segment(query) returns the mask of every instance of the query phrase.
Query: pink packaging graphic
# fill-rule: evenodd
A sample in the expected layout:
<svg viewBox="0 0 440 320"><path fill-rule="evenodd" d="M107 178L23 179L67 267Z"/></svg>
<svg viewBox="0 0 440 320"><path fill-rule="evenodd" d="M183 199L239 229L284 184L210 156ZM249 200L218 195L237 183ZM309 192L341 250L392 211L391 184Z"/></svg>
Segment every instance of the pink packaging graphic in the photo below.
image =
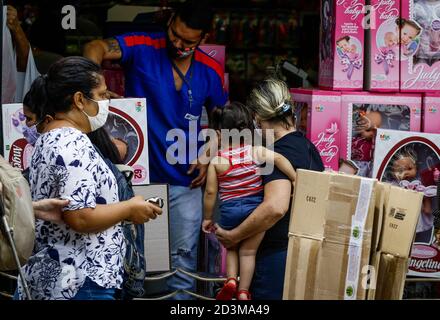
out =
<svg viewBox="0 0 440 320"><path fill-rule="evenodd" d="M435 0L410 0L402 2L400 27L401 31L401 60L400 65L401 91L414 92L426 92L439 91L440 85L440 2Z"/></svg>
<svg viewBox="0 0 440 320"><path fill-rule="evenodd" d="M332 170L337 171L338 167L340 139L341 98L340 92L303 89L290 89L293 99L297 116L297 130L302 131L309 140L313 142L319 151L325 167Z"/></svg>
<svg viewBox="0 0 440 320"><path fill-rule="evenodd" d="M363 25L365 0L321 0L321 23L320 46L319 85L321 88L338 90L358 90L363 88L363 70L364 48L364 29Z"/></svg>
<svg viewBox="0 0 440 320"><path fill-rule="evenodd" d="M366 53L365 84L367 89L373 91L398 91L400 78L399 67L399 32L396 20L400 18L400 0L371 0L371 4L373 19L371 19L373 25L367 29L366 44Z"/></svg>
<svg viewBox="0 0 440 320"><path fill-rule="evenodd" d="M225 70L225 56L226 50L225 46L221 45L209 44L205 44L207 45L201 45L199 48L217 61L221 66L223 71Z"/></svg>
<svg viewBox="0 0 440 320"><path fill-rule="evenodd" d="M440 94L426 94L423 99L423 132L428 133L435 133L440 134Z"/></svg>
<svg viewBox="0 0 440 320"><path fill-rule="evenodd" d="M377 133L373 176L378 179L401 187L422 192L424 196L411 255L408 275L415 276L440 278L440 219L439 215L437 189L439 185L440 173L440 135L379 129Z"/></svg>
<svg viewBox="0 0 440 320"><path fill-rule="evenodd" d="M2 104L2 117L3 121L2 126L3 130L4 148L3 153L5 158L12 166L21 170L27 169L30 165L31 158L33 150L33 146L28 143L23 134L23 129L26 125L26 119L23 112L23 104Z"/></svg>
<svg viewBox="0 0 440 320"><path fill-rule="evenodd" d="M378 128L406 131L420 131L421 127L422 107L422 100L420 95L412 94L406 94L392 95L364 92L355 93L351 92L342 93L341 102L342 115L341 120L341 157L345 159L353 161L359 168L358 175L366 177L372 177L373 156L375 147L374 145L376 133Z"/></svg>

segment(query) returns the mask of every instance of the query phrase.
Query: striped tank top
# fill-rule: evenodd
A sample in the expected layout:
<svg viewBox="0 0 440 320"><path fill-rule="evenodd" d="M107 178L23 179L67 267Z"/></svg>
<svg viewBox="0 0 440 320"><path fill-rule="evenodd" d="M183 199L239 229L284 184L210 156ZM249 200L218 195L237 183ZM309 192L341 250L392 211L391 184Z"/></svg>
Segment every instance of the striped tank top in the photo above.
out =
<svg viewBox="0 0 440 320"><path fill-rule="evenodd" d="M260 175L259 167L253 161L251 152L252 150L250 145L237 147L219 151L218 156L229 160L230 168L225 172L217 176L218 178L220 200L225 201L257 194L263 191L262 179Z"/></svg>

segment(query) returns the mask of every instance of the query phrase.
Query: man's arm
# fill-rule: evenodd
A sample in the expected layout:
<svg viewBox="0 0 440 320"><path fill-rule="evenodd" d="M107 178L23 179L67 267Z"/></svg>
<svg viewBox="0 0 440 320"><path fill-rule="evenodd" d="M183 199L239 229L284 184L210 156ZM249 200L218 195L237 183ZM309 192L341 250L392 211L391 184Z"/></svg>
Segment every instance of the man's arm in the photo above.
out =
<svg viewBox="0 0 440 320"><path fill-rule="evenodd" d="M122 52L118 41L114 38L111 38L103 40L95 40L88 43L84 46L83 56L93 61L99 65L101 65L103 60L120 60L122 57Z"/></svg>
<svg viewBox="0 0 440 320"><path fill-rule="evenodd" d="M243 240L262 232L266 231L274 225L284 216L288 209L290 201L291 189L292 186L291 181L282 179L283 180L275 180L266 184L264 188L264 201L254 210L252 214L248 216L246 220L233 230L224 230L217 226L216 234L218 238L227 249L239 243Z"/></svg>
<svg viewBox="0 0 440 320"><path fill-rule="evenodd" d="M30 50L30 45L28 40L24 32L18 19L17 10L8 4L7 9L7 25L10 30L17 54L17 63L16 67L18 72L26 72L29 52Z"/></svg>

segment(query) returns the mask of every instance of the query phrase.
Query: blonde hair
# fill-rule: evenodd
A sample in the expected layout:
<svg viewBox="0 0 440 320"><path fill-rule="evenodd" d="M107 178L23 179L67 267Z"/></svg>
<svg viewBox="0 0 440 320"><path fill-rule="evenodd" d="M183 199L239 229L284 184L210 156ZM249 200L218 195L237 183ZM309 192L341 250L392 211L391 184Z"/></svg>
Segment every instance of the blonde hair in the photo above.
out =
<svg viewBox="0 0 440 320"><path fill-rule="evenodd" d="M254 89L252 91L249 97L248 104L259 117L263 120L277 120L289 123L288 119L294 115L294 109L292 97L285 82L274 78L270 78L263 81Z"/></svg>

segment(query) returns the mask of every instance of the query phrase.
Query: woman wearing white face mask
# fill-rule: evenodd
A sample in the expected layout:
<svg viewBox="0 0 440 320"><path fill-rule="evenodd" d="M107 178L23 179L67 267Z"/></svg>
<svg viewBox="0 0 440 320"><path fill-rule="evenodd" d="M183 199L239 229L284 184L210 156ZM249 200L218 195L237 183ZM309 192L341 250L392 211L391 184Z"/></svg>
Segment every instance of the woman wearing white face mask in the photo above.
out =
<svg viewBox="0 0 440 320"><path fill-rule="evenodd" d="M82 300L95 299L113 299L115 290L121 287L125 247L120 221L129 220L135 223L143 223L154 218L161 213L160 208L146 202L140 196L127 201L118 203L118 191L115 177L95 149L86 134L103 127L108 115L108 105L107 92L104 79L98 66L92 62L82 57L70 57L61 60L51 66L47 75L38 80L40 84L38 92L44 96L46 101L43 108L44 114L54 115L53 120L44 125L41 135L36 142L30 169L30 180L32 196L34 201L51 198L69 199L69 204L63 208L63 219L65 224L59 225L48 222L36 222L36 245L33 254L23 269L33 299L78 299ZM19 283L18 296L23 298L21 282Z"/></svg>

